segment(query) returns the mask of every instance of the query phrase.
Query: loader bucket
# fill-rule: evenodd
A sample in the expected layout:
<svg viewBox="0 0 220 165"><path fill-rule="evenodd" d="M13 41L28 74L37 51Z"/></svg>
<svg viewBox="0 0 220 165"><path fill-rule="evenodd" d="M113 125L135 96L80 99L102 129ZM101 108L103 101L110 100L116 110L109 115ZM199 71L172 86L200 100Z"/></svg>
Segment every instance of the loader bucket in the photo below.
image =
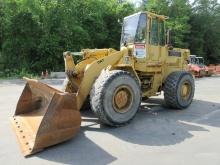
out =
<svg viewBox="0 0 220 165"><path fill-rule="evenodd" d="M77 109L76 104L76 97L74 94L64 93L38 81L29 79L26 84L24 89L18 101L14 117L10 118L23 154L26 156L38 152L46 147L65 141L71 138L76 134L80 127L81 122L81 118L80 113Z"/></svg>

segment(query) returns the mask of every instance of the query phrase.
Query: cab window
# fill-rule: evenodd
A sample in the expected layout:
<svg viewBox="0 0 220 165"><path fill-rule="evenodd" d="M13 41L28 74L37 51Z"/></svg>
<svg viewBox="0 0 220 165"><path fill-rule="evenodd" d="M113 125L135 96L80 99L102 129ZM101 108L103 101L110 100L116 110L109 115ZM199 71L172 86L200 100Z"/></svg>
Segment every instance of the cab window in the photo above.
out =
<svg viewBox="0 0 220 165"><path fill-rule="evenodd" d="M160 40L160 45L163 46L165 45L165 32L164 25L164 21L160 21L159 24L159 28L160 28L159 32Z"/></svg>
<svg viewBox="0 0 220 165"><path fill-rule="evenodd" d="M142 13L140 16L138 26L136 33L135 40L135 42L144 43L145 43L146 33L147 18L145 13Z"/></svg>
<svg viewBox="0 0 220 165"><path fill-rule="evenodd" d="M155 18L153 18L152 21L151 31L150 38L150 43L153 45L158 45L158 39L159 41L158 36L158 20Z"/></svg>

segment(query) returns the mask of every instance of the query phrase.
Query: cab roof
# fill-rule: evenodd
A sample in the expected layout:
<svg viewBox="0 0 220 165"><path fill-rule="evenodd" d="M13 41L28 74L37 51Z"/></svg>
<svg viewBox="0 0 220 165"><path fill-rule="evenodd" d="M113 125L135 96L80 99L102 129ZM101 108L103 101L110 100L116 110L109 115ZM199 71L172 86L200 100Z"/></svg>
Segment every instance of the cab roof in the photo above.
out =
<svg viewBox="0 0 220 165"><path fill-rule="evenodd" d="M141 12L135 13L131 15L124 17L124 19L137 15L144 13L145 13L149 16L153 17L157 17L163 20L165 20L169 18L169 17L162 15L160 15L147 11L143 12Z"/></svg>

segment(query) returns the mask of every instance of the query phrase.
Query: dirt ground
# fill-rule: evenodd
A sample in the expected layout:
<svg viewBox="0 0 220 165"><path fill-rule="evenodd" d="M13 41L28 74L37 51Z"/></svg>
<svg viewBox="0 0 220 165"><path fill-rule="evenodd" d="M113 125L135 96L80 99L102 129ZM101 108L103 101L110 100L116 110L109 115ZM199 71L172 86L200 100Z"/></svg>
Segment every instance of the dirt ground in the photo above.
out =
<svg viewBox="0 0 220 165"><path fill-rule="evenodd" d="M13 115L19 97L24 87L24 81L20 80L0 80L0 160L1 164L8 164L13 165L17 164L28 165L69 164L84 165L127 164L174 165L219 165L220 163L220 77L196 79L196 91L193 103L187 110L173 110L165 108L163 100L163 96L154 97L142 103L140 110L134 120L128 125L118 128L110 128L99 124L97 118L93 115L91 111L82 111L83 120L80 132L75 138L63 143L49 148L39 153L28 158L24 158L16 141L15 135L11 128L9 117ZM49 84L57 88L61 88L62 80L45 80L44 82Z"/></svg>

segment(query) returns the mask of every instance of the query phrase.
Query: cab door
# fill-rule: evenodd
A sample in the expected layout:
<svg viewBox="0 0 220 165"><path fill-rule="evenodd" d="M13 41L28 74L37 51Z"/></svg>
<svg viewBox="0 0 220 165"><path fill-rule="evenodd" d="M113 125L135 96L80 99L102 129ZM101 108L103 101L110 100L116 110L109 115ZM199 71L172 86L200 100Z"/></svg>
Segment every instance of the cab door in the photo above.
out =
<svg viewBox="0 0 220 165"><path fill-rule="evenodd" d="M158 32L159 36L159 60L158 58L159 62L161 62L165 61L168 54L168 47L166 45L166 38L165 25L164 20L160 19L158 21L159 28Z"/></svg>
<svg viewBox="0 0 220 165"><path fill-rule="evenodd" d="M147 21L147 17L146 13L141 13L139 19L138 26L136 32L134 44L134 56L137 58L135 59L141 62L145 62L147 57L146 44L146 31Z"/></svg>
<svg viewBox="0 0 220 165"><path fill-rule="evenodd" d="M159 38L159 19L157 17L149 16L148 19L148 46L149 58L149 62L158 62L160 55L161 49L160 51Z"/></svg>

